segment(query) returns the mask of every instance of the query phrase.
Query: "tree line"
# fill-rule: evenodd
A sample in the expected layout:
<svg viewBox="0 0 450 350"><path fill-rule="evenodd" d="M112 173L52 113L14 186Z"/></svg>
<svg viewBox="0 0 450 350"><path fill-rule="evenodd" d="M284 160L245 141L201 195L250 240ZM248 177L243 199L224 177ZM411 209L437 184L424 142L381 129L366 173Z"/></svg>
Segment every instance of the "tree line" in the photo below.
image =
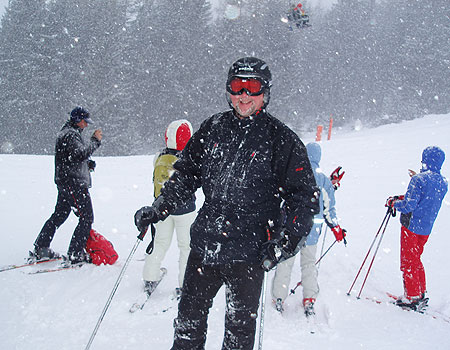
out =
<svg viewBox="0 0 450 350"><path fill-rule="evenodd" d="M206 0L11 0L1 21L0 37L0 153L53 154L55 136L73 107L80 104L88 109L97 125L103 129L105 137L100 155L124 155L152 153L163 146L163 136L166 126L174 119L188 119L196 127L211 114L228 108L225 96L225 81L228 68L234 60L247 55L254 55L268 62L274 76L269 111L301 134L334 117L335 125L351 127L356 121L371 126L414 118L431 113L448 113L450 109L450 17L450 2L446 0L398 0L386 1L364 0L340 0L329 10L309 6L308 1L303 3L311 18L311 28L298 29L283 21L289 9L289 0L230 0L214 7ZM231 7L239 16L226 17Z"/></svg>

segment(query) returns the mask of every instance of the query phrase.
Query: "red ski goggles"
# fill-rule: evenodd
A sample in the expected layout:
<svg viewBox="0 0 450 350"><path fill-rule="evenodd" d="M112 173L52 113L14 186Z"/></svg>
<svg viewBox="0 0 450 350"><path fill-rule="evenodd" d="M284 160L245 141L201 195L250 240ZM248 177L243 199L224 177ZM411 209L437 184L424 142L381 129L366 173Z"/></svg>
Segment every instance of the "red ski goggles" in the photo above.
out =
<svg viewBox="0 0 450 350"><path fill-rule="evenodd" d="M256 78L251 78L233 77L227 84L226 88L229 93L233 95L241 95L244 91L250 96L255 96L259 95L263 93L266 87L265 83L262 79Z"/></svg>

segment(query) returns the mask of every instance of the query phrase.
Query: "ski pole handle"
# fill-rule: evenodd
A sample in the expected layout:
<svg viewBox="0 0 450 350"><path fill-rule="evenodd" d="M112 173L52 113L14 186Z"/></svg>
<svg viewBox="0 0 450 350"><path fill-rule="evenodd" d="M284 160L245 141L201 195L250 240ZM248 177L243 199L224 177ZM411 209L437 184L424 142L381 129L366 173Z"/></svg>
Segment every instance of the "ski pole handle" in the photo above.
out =
<svg viewBox="0 0 450 350"><path fill-rule="evenodd" d="M138 236L137 237L140 241L144 241L143 240L148 230L148 225L146 228L141 231L140 232Z"/></svg>

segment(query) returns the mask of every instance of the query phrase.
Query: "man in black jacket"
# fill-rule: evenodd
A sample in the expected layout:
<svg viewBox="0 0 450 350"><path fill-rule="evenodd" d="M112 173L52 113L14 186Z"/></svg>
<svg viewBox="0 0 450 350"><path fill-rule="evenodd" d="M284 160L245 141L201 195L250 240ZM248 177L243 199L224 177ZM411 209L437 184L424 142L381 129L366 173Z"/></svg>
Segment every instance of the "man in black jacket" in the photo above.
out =
<svg viewBox="0 0 450 350"><path fill-rule="evenodd" d="M29 253L31 259L40 260L58 257L60 255L49 248L57 228L65 222L73 208L79 218L79 222L73 234L68 250L68 259L73 263L89 261L85 248L93 220L93 210L89 190L91 183L90 171L94 170L96 163L89 158L101 143L102 133L100 129L95 130L87 145L81 135L84 128L92 122L88 111L81 107L77 107L72 110L69 119L58 134L55 149L55 181L58 191L57 201L54 212L44 225L34 244L34 251Z"/></svg>
<svg viewBox="0 0 450 350"><path fill-rule="evenodd" d="M174 167L175 171L151 207L143 207L135 215L135 222L141 233L150 224L163 220L179 205L189 198L201 186L206 199L191 229L191 252L188 260L177 317L174 323L175 331L172 350L203 350L206 339L208 312L219 289L225 283L227 303L223 349L253 350L259 299L264 273L261 262L263 256L266 270L276 265L280 258L274 252L278 250L283 258L294 255L298 245L302 245L312 226L313 216L319 211L316 185L305 147L295 133L265 110L270 98L271 74L266 63L254 57L238 59L230 68L226 87L228 101L232 110L217 114L203 122L198 131L191 138ZM285 215L281 215L280 207L284 200Z"/></svg>

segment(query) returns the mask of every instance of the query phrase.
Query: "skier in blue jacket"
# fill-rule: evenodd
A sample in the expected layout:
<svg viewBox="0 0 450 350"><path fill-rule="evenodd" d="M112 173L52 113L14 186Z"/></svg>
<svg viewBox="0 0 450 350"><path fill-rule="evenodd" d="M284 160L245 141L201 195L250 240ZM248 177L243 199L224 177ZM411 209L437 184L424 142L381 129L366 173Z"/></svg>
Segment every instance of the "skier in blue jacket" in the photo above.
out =
<svg viewBox="0 0 450 350"><path fill-rule="evenodd" d="M403 274L404 296L397 300L397 305L415 310L419 304L425 300L426 286L425 271L421 259L422 252L432 230L433 225L440 209L443 199L448 190L448 180L441 175L440 171L446 155L443 150L435 146L429 146L422 152L422 168L420 173L412 175L406 194L402 196L394 196L388 198L386 205L401 212L400 220L401 224L401 264L400 268Z"/></svg>
<svg viewBox="0 0 450 350"><path fill-rule="evenodd" d="M319 200L320 212L316 214L313 220L313 226L307 238L305 246L296 248L300 250L300 259L303 293L303 305L306 316L314 315L314 304L319 293L319 288L317 279L318 275L318 271L316 265L316 257L317 245L324 221L328 227L330 227L337 241L342 241L345 236L345 231L339 226L335 206L335 188L330 180L322 171L319 164L321 157L321 148L318 143L312 142L306 145L308 156L314 175L317 185L320 189L320 195ZM292 270L295 260L295 256L278 264L273 280L272 287L272 296L277 310L282 312L284 301L288 295L289 286Z"/></svg>

